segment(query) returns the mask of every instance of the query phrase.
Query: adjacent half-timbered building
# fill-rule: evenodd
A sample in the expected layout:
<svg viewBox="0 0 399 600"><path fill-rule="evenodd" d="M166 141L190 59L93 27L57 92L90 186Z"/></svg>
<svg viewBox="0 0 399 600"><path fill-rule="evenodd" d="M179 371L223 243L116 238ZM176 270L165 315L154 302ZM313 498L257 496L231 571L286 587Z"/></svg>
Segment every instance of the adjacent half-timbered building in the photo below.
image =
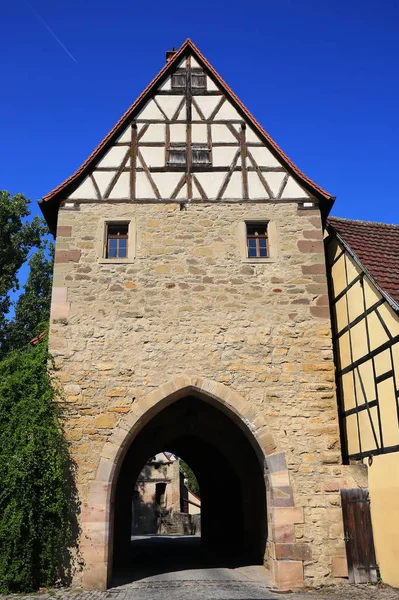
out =
<svg viewBox="0 0 399 600"><path fill-rule="evenodd" d="M175 52L167 53L167 63L75 174L43 198L40 206L56 239L50 337L50 347L65 406L65 428L77 466L77 485L82 505L79 567L75 580L88 588L107 589L119 568L135 568L131 553L131 512L134 483L149 457L167 449L183 459L194 469L201 491L201 534L204 548L223 558L268 565L273 582L282 589L340 581L347 573L340 490L355 490L360 496L367 487L367 467L360 463L342 464L327 276L323 234L333 197L301 172L265 131L189 39ZM370 385L357 353L341 367L343 376L351 366L365 378L357 383L358 404ZM378 386L387 386L393 379L387 369L378 371ZM358 458L371 447L364 442L349 449ZM354 414L355 424L369 417L367 408ZM381 303L377 309L386 323L390 308ZM358 407L346 399L345 412ZM385 434L384 447L396 444ZM375 564L370 565L369 579L375 577ZM357 313L350 316L351 322L362 318ZM391 340L382 342L390 353ZM373 418L378 404L369 407ZM229 493L229 503L220 502Z"/></svg>
<svg viewBox="0 0 399 600"><path fill-rule="evenodd" d="M377 561L384 581L399 587L399 319L399 226L336 218L328 219L326 251L330 277L330 289L336 364L336 375L344 461L349 462L362 461L368 465L369 495Z"/></svg>

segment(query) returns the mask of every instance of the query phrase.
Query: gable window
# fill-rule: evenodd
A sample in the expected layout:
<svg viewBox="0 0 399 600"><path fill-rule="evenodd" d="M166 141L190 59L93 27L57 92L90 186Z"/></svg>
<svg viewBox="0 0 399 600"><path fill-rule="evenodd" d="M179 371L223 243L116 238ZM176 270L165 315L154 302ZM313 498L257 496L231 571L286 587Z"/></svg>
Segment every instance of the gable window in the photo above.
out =
<svg viewBox="0 0 399 600"><path fill-rule="evenodd" d="M207 87L206 82L206 76L204 72L200 69L193 69L191 72L191 86L192 90L196 91L201 90L206 90ZM179 90L177 91L185 90L187 86L186 71L185 69L181 69L172 74L171 85L172 90Z"/></svg>
<svg viewBox="0 0 399 600"><path fill-rule="evenodd" d="M172 79L171 84L172 90L181 90L186 88L186 71L184 68L183 70L179 70L172 74Z"/></svg>
<svg viewBox="0 0 399 600"><path fill-rule="evenodd" d="M128 231L129 225L125 221L120 223L106 223L106 230L105 258L128 258Z"/></svg>
<svg viewBox="0 0 399 600"><path fill-rule="evenodd" d="M210 165L210 151L207 145L203 144L192 144L192 165L197 166Z"/></svg>
<svg viewBox="0 0 399 600"><path fill-rule="evenodd" d="M186 167L187 163L187 145L183 143L178 144L174 143L169 146L168 155L168 165L172 167ZM191 162L193 167L209 166L211 165L210 150L206 144L193 143L191 147Z"/></svg>
<svg viewBox="0 0 399 600"><path fill-rule="evenodd" d="M192 70L191 75L191 85L193 90L206 90L206 76L204 72L200 70Z"/></svg>
<svg viewBox="0 0 399 600"><path fill-rule="evenodd" d="M247 258L265 258L269 257L268 227L268 222L262 221L264 222L254 222L246 223L247 251Z"/></svg>
<svg viewBox="0 0 399 600"><path fill-rule="evenodd" d="M181 167L185 167L187 162L187 151L186 144L171 144L169 148L168 155L168 163L170 166Z"/></svg>

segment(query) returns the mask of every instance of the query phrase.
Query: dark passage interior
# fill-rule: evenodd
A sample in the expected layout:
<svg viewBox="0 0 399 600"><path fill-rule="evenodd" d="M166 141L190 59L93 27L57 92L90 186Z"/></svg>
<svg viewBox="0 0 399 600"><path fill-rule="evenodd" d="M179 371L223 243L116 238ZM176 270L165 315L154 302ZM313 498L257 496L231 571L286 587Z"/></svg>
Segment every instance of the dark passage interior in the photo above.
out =
<svg viewBox="0 0 399 600"><path fill-rule="evenodd" d="M235 415L223 408L216 408L211 402L193 396L189 396L172 403L153 417L135 438L125 456L118 477L114 501L114 529L113 570L114 584L117 580L125 582L139 579L143 561L158 563L158 572L166 571L173 564L173 569L201 568L204 564L222 566L239 566L247 564L263 564L263 560L267 535L266 496L262 457L256 450L256 443L251 443L251 434ZM131 541L132 513L132 498L137 478L148 457L156 454L165 448L182 458L191 466L197 478L201 491L201 539L190 536L183 540L172 540L167 549L168 554L175 554L174 561L157 561L165 551L165 539L160 539L153 543Z"/></svg>

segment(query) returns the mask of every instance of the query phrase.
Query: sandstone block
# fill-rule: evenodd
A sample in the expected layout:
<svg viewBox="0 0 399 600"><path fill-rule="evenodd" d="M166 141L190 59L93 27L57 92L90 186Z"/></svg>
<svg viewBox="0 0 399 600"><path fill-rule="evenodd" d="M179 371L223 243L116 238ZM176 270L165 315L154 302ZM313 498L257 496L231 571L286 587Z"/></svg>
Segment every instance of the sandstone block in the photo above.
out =
<svg viewBox="0 0 399 600"><path fill-rule="evenodd" d="M70 303L68 302L52 302L51 305L51 318L53 322L56 320L68 318L70 310Z"/></svg>
<svg viewBox="0 0 399 600"><path fill-rule="evenodd" d="M299 217L303 217L307 218L310 222L317 217L318 217L317 222L318 225L320 225L320 212L316 207L313 211L313 209L309 209L303 210L305 209L298 208L297 211L297 216Z"/></svg>
<svg viewBox="0 0 399 600"><path fill-rule="evenodd" d="M272 575L274 583L281 589L287 589L303 587L304 583L303 570L303 565L302 561L272 560Z"/></svg>
<svg viewBox="0 0 399 600"><path fill-rule="evenodd" d="M100 429L110 429L114 427L116 423L117 419L117 415L110 413L106 413L99 415L94 421L94 427Z"/></svg>
<svg viewBox="0 0 399 600"><path fill-rule="evenodd" d="M160 274L165 274L170 273L171 269L171 266L169 265L156 265L154 268L155 271Z"/></svg>
<svg viewBox="0 0 399 600"><path fill-rule="evenodd" d="M324 253L324 245L322 241L300 240L297 243L298 249L300 252L305 253L320 253L320 254Z"/></svg>
<svg viewBox="0 0 399 600"><path fill-rule="evenodd" d="M333 576L339 578L343 578L348 577L348 568L347 561L346 557L333 557L332 562L332 572Z"/></svg>
<svg viewBox="0 0 399 600"><path fill-rule="evenodd" d="M328 306L310 306L310 312L312 316L318 318L329 319L330 317L330 310Z"/></svg>
<svg viewBox="0 0 399 600"><path fill-rule="evenodd" d="M272 498L271 502L272 506L277 507L293 507L294 505L293 491L291 486L284 486L274 487L272 491Z"/></svg>
<svg viewBox="0 0 399 600"><path fill-rule="evenodd" d="M302 234L305 239L314 240L321 240L323 239L323 235L321 230L317 229L313 230L306 230L302 232Z"/></svg>
<svg viewBox="0 0 399 600"><path fill-rule="evenodd" d="M62 303L67 301L67 293L68 291L66 287L57 287L53 286L52 290L51 301L53 303Z"/></svg>
<svg viewBox="0 0 399 600"><path fill-rule="evenodd" d="M75 384L68 384L64 386L64 390L65 394L75 396L77 396L81 394L81 388L79 385Z"/></svg>
<svg viewBox="0 0 399 600"><path fill-rule="evenodd" d="M329 298L327 294L323 294L325 295L321 295L317 298L316 303L317 306L329 306Z"/></svg>
<svg viewBox="0 0 399 600"><path fill-rule="evenodd" d="M323 464L340 464L341 462L341 454L338 452L325 452L321 454L321 460Z"/></svg>
<svg viewBox="0 0 399 600"><path fill-rule="evenodd" d="M120 386L122 387L117 387L109 389L106 393L105 395L108 397L124 397L126 394L126 387L124 387Z"/></svg>
<svg viewBox="0 0 399 600"><path fill-rule="evenodd" d="M342 520L335 523L334 522L331 526L330 524L329 533L329 538L334 539L342 537L344 533L343 523Z"/></svg>
<svg viewBox="0 0 399 600"><path fill-rule="evenodd" d="M279 488L283 486L289 486L290 484L288 471L284 471L272 473L271 472L270 477L271 485L274 487Z"/></svg>
<svg viewBox="0 0 399 600"><path fill-rule="evenodd" d="M83 558L85 562L91 565L100 564L104 562L107 558L107 546L104 544L88 544L82 543L79 548Z"/></svg>
<svg viewBox="0 0 399 600"><path fill-rule="evenodd" d="M268 455L272 453L276 450L276 443L274 439L274 436L269 432L271 431L265 431L264 433L260 433L257 437L258 437L258 441L260 445L263 449L266 455Z"/></svg>
<svg viewBox="0 0 399 600"><path fill-rule="evenodd" d="M276 453L268 455L267 460L267 465L270 473L276 473L287 472L288 476L287 467L285 453Z"/></svg>
<svg viewBox="0 0 399 600"><path fill-rule="evenodd" d="M107 589L107 563L97 564L92 564L86 561L86 568L83 574L83 585L85 589L89 589L103 591Z"/></svg>
<svg viewBox="0 0 399 600"><path fill-rule="evenodd" d="M301 368L303 372L308 373L333 372L334 370L334 365L329 361L325 361L327 362L319 363L302 363Z"/></svg>
<svg viewBox="0 0 399 600"><path fill-rule="evenodd" d="M304 561L311 560L312 556L311 546L306 543L275 543L275 553L277 559L286 559L298 561Z"/></svg>
<svg viewBox="0 0 399 600"><path fill-rule="evenodd" d="M106 483L101 481L91 481L88 492L87 501L94 504L105 504L106 503L110 487L111 484Z"/></svg>
<svg viewBox="0 0 399 600"><path fill-rule="evenodd" d="M272 517L272 521L276 526L285 525L291 525L297 523L304 523L303 507L277 507L272 509L271 510Z"/></svg>
<svg viewBox="0 0 399 600"><path fill-rule="evenodd" d="M81 506L81 516L82 520L85 524L86 529L88 523L103 523L105 516L106 508L105 504L96 504L85 502L83 502Z"/></svg>
<svg viewBox="0 0 399 600"><path fill-rule="evenodd" d="M56 250L55 255L55 262L56 264L63 263L67 263L71 262L75 263L79 262L81 255L81 250L79 249L75 249L73 250Z"/></svg>
<svg viewBox="0 0 399 600"><path fill-rule="evenodd" d="M328 493L331 492L339 492L339 491L341 487L341 481L338 479L334 480L330 480L324 483L324 491Z"/></svg>
<svg viewBox="0 0 399 600"><path fill-rule="evenodd" d="M326 267L324 263L320 263L316 264L308 265L303 265L302 268L302 273L305 275L325 275L326 271Z"/></svg>
<svg viewBox="0 0 399 600"><path fill-rule="evenodd" d="M294 543L295 539L295 524L285 524L283 525L272 525L272 538L275 543L278 544Z"/></svg>
<svg viewBox="0 0 399 600"><path fill-rule="evenodd" d="M58 226L57 228L56 235L57 239L60 237L71 237L72 233L72 226Z"/></svg>

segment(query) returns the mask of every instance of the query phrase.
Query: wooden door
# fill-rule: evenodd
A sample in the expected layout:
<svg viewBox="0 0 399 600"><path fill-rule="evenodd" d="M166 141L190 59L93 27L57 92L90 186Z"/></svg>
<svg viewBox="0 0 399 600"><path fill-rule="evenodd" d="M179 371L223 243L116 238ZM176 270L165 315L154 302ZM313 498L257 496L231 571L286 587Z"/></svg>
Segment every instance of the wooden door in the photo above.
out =
<svg viewBox="0 0 399 600"><path fill-rule="evenodd" d="M362 583L375 582L377 579L377 569L374 545L371 519L369 494L368 489L364 488L360 489L341 489L341 496L345 538L349 580L352 583Z"/></svg>

